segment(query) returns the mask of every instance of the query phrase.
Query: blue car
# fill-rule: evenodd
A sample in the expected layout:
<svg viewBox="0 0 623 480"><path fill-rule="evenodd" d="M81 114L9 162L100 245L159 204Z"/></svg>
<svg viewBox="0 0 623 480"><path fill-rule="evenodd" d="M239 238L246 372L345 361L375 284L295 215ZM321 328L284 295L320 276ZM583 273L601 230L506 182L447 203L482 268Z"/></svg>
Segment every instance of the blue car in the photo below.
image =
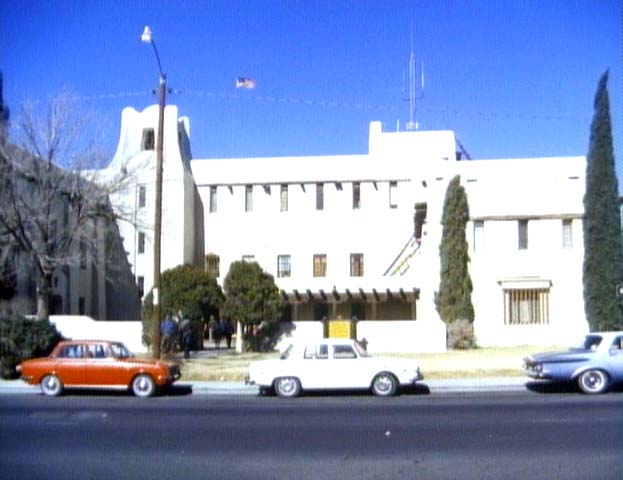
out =
<svg viewBox="0 0 623 480"><path fill-rule="evenodd" d="M554 353L542 353L529 356L524 359L523 368L525 374L531 378L547 380L577 382L580 389L586 394L597 394L605 392L613 383L623 381L623 330L613 332L596 332L588 334L578 346L567 351Z"/></svg>

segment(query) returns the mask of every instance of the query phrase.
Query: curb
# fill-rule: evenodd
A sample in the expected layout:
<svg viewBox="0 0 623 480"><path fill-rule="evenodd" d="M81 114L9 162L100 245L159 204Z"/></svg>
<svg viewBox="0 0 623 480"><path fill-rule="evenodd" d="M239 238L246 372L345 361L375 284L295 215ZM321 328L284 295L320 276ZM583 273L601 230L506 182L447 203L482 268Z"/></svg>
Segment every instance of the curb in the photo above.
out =
<svg viewBox="0 0 623 480"><path fill-rule="evenodd" d="M418 382L421 387L428 387L431 394L438 393L503 392L520 392L526 390L527 379L519 377L499 378L455 379L433 380ZM191 390L193 395L226 395L255 396L259 395L259 387L246 385L242 382L186 382L182 381L174 383L174 388ZM0 395L37 394L41 394L38 386L29 385L20 380L2 380L0 384Z"/></svg>

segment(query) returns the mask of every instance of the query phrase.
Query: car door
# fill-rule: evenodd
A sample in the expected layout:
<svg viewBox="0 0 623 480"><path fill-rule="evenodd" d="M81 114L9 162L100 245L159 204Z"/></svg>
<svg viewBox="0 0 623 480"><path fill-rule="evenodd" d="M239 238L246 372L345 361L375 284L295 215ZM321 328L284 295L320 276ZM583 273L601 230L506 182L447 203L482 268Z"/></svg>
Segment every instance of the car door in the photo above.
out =
<svg viewBox="0 0 623 480"><path fill-rule="evenodd" d="M62 348L57 357L56 364L56 372L62 382L65 386L80 385L88 384L86 377L85 350L85 345L78 343L69 343Z"/></svg>
<svg viewBox="0 0 623 480"><path fill-rule="evenodd" d="M302 359L296 362L294 375L299 378L304 389L321 389L328 388L332 383L332 378L331 363L329 357L329 346L323 342L318 344L314 343L308 344L305 348Z"/></svg>
<svg viewBox="0 0 623 480"><path fill-rule="evenodd" d="M129 380L124 382L124 369L114 356L108 344L105 343L87 344L87 352L86 367L88 380L89 384L97 387L127 385Z"/></svg>
<svg viewBox="0 0 623 480"><path fill-rule="evenodd" d="M331 364L331 369L332 373L331 378L332 384L330 388L340 389L357 388L364 388L370 385L366 377L363 362L358 356L351 344L338 344L332 345Z"/></svg>
<svg viewBox="0 0 623 480"><path fill-rule="evenodd" d="M615 338L609 349L607 360L608 366L610 373L614 380L623 380L623 334Z"/></svg>

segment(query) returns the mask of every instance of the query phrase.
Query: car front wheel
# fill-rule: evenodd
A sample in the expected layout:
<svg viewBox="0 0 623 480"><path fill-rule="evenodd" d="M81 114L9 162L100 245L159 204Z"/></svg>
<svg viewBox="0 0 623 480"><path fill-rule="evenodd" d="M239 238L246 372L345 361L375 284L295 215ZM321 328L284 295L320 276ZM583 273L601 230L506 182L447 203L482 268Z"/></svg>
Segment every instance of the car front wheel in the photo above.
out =
<svg viewBox="0 0 623 480"><path fill-rule="evenodd" d="M148 397L153 396L156 391L156 385L152 377L146 374L141 374L136 376L132 382L131 387L133 394L138 397Z"/></svg>
<svg viewBox="0 0 623 480"><path fill-rule="evenodd" d="M579 375L578 382L580 388L584 393L591 394L596 394L603 393L607 389L609 382L608 374L600 370L589 370Z"/></svg>
<svg viewBox="0 0 623 480"><path fill-rule="evenodd" d="M397 389L397 381L391 373L384 372L376 375L373 380L371 389L373 394L377 396L381 396L385 397L392 396L396 393Z"/></svg>
<svg viewBox="0 0 623 480"><path fill-rule="evenodd" d="M58 396L62 393L63 389L63 384L59 378L55 375L51 374L44 377L41 383L41 389L43 394L47 396Z"/></svg>
<svg viewBox="0 0 623 480"><path fill-rule="evenodd" d="M301 390L301 386L300 382L297 378L293 377L283 377L277 379L274 385L274 389L277 395L281 397L288 398L296 397L300 394Z"/></svg>

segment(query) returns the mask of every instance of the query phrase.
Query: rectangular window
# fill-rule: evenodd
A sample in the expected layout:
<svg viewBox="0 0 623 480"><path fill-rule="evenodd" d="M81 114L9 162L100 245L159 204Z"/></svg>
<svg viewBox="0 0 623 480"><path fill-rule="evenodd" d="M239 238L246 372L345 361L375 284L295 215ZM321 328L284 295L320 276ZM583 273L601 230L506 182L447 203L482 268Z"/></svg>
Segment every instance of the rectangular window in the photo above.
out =
<svg viewBox="0 0 623 480"><path fill-rule="evenodd" d="M137 279L137 287L139 296L141 299L144 295L144 276L138 276Z"/></svg>
<svg viewBox="0 0 623 480"><path fill-rule="evenodd" d="M253 186L251 185L246 185L245 188L245 212L251 212L253 207Z"/></svg>
<svg viewBox="0 0 623 480"><path fill-rule="evenodd" d="M480 251L484 250L484 221L478 220L473 222L473 247L474 251Z"/></svg>
<svg viewBox="0 0 623 480"><path fill-rule="evenodd" d="M278 255L278 277L291 277L291 255Z"/></svg>
<svg viewBox="0 0 623 480"><path fill-rule="evenodd" d="M510 289L504 291L505 313L505 325L543 325L549 323L549 289Z"/></svg>
<svg viewBox="0 0 623 480"><path fill-rule="evenodd" d="M217 186L210 186L209 208L209 213L213 213L217 212Z"/></svg>
<svg viewBox="0 0 623 480"><path fill-rule="evenodd" d="M324 184L320 183L316 183L316 210L323 210L324 208Z"/></svg>
<svg viewBox="0 0 623 480"><path fill-rule="evenodd" d="M325 277L327 269L327 258L326 254L315 254L313 257L313 277Z"/></svg>
<svg viewBox="0 0 623 480"><path fill-rule="evenodd" d="M280 194L280 211L283 212L287 212L288 210L288 185L284 184L281 185Z"/></svg>
<svg viewBox="0 0 623 480"><path fill-rule="evenodd" d="M142 185L141 184L138 188L138 207L141 208L145 208L146 204L146 186Z"/></svg>
<svg viewBox="0 0 623 480"><path fill-rule="evenodd" d="M528 220L518 220L518 250L524 250L528 249Z"/></svg>
<svg viewBox="0 0 623 480"><path fill-rule="evenodd" d="M350 254L350 277L362 277L364 274L364 254Z"/></svg>
<svg viewBox="0 0 623 480"><path fill-rule="evenodd" d="M141 143L142 150L154 150L155 141L154 128L144 128L142 135L142 145Z"/></svg>
<svg viewBox="0 0 623 480"><path fill-rule="evenodd" d="M138 235L138 253L141 254L145 253L145 233L143 232L139 232Z"/></svg>
<svg viewBox="0 0 623 480"><path fill-rule="evenodd" d="M392 210L397 208L397 182L392 180L389 184L389 206Z"/></svg>
<svg viewBox="0 0 623 480"><path fill-rule="evenodd" d="M86 313L86 305L85 298L83 297L79 297L78 312L79 315L85 315Z"/></svg>
<svg viewBox="0 0 623 480"><path fill-rule="evenodd" d="M361 186L360 182L353 182L352 187L353 187L352 198L352 208L355 209L360 209L361 207Z"/></svg>
<svg viewBox="0 0 623 480"><path fill-rule="evenodd" d="M563 249L573 249L572 223L572 219L562 219L562 245Z"/></svg>

